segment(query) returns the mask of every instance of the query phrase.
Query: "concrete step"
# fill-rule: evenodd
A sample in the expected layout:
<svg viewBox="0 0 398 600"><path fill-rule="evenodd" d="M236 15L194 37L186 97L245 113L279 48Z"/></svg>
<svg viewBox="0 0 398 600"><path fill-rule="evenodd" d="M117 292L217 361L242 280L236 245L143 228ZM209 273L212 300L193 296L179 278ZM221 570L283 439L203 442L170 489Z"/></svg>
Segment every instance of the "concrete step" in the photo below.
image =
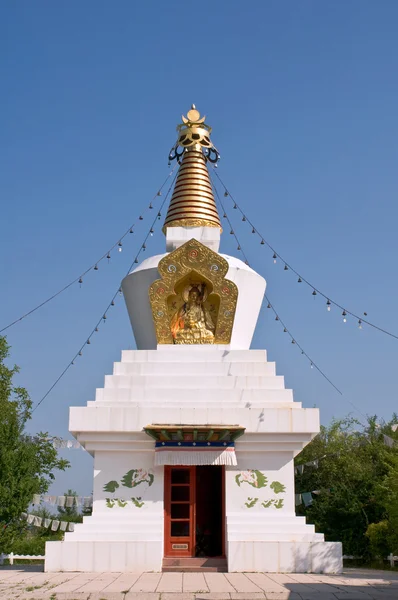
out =
<svg viewBox="0 0 398 600"><path fill-rule="evenodd" d="M159 345L157 350L122 350L122 362L176 362L180 363L199 362L267 362L267 357L266 350L229 350L226 346L216 345L191 346L183 345Z"/></svg>
<svg viewBox="0 0 398 600"><path fill-rule="evenodd" d="M143 388L136 389L130 388L119 388L115 389L101 388L96 389L96 401L148 403L152 402L168 404L168 402L178 402L180 406L184 406L186 402L192 402L200 404L217 402L221 406L224 402L245 404L249 404L258 402L266 404L270 402L278 403L281 402L293 402L293 395L292 390L288 389L224 389L207 387L201 388L168 388L155 388L151 389Z"/></svg>
<svg viewBox="0 0 398 600"><path fill-rule="evenodd" d="M165 572L227 572L227 559L223 558L206 558L208 557L200 558L163 558L162 571Z"/></svg>
<svg viewBox="0 0 398 600"><path fill-rule="evenodd" d="M203 372L203 376L195 375L184 374L176 375L147 376L143 375L105 375L105 389L120 389L125 388L137 390L144 389L172 389L177 387L180 389L225 389L229 390L234 389L248 389L277 390L284 389L284 376L218 376L208 375Z"/></svg>
<svg viewBox="0 0 398 600"><path fill-rule="evenodd" d="M205 398L200 402L196 400L173 401L169 399L163 400L161 398L156 401L117 401L109 399L105 400L87 401L87 407L128 408L140 409L147 408L154 410L167 408L168 410L187 409L210 410L219 409L223 411L227 409L243 409L247 410L254 409L292 409L294 410L302 408L302 403L289 401L267 401L261 400L248 402L236 401L229 402L225 400L221 402L216 399L211 399Z"/></svg>
<svg viewBox="0 0 398 600"><path fill-rule="evenodd" d="M66 532L64 538L66 542L90 542L94 541L121 542L138 542L142 543L149 542L160 542L161 540L159 532L159 528L158 531L153 533L141 532L106 531L82 531Z"/></svg>
<svg viewBox="0 0 398 600"><path fill-rule="evenodd" d="M188 376L224 376L228 375L243 376L274 376L276 373L275 362L218 362L205 361L184 363L182 368L180 362L163 362L114 362L113 375L156 375L181 376L182 374Z"/></svg>
<svg viewBox="0 0 398 600"><path fill-rule="evenodd" d="M236 533L234 532L229 532L228 537L229 542L287 542L324 542L324 535L320 533L304 533L300 532L284 533L259 533L257 534L253 533L249 535L241 532Z"/></svg>

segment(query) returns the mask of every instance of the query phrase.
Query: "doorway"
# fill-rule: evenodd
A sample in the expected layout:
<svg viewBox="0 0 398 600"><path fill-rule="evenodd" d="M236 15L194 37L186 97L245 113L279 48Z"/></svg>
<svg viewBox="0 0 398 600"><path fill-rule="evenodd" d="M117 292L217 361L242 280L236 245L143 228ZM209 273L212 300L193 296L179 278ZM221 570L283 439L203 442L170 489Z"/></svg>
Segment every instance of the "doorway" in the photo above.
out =
<svg viewBox="0 0 398 600"><path fill-rule="evenodd" d="M165 557L224 557L224 524L225 520L224 499L224 466L165 466L165 473L164 503L165 509Z"/></svg>

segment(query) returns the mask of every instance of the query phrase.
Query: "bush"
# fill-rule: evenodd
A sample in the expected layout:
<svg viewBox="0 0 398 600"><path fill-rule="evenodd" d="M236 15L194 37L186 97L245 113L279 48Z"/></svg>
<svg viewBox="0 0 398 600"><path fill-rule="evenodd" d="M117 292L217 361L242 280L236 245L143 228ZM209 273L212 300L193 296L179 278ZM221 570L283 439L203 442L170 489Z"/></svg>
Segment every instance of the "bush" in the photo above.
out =
<svg viewBox="0 0 398 600"><path fill-rule="evenodd" d="M30 555L44 555L45 549L45 543L46 539L41 537L26 537L14 541L9 551L15 554Z"/></svg>
<svg viewBox="0 0 398 600"><path fill-rule="evenodd" d="M369 525L366 531L366 535L369 540L370 549L373 556L385 559L391 551L390 544L390 524L386 519L377 523L373 523Z"/></svg>

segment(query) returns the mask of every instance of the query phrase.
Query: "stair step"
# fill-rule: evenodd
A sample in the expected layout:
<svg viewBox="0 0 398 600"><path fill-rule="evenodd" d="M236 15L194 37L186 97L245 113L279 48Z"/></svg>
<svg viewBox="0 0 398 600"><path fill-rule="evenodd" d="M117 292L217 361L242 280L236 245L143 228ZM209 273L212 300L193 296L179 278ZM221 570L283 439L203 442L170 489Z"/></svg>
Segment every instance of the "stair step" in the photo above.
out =
<svg viewBox="0 0 398 600"><path fill-rule="evenodd" d="M227 572L227 560L223 558L176 558L163 558L162 572Z"/></svg>
<svg viewBox="0 0 398 600"><path fill-rule="evenodd" d="M162 567L162 572L186 572L184 573L193 572L217 572L224 573L228 572L226 564L225 567Z"/></svg>

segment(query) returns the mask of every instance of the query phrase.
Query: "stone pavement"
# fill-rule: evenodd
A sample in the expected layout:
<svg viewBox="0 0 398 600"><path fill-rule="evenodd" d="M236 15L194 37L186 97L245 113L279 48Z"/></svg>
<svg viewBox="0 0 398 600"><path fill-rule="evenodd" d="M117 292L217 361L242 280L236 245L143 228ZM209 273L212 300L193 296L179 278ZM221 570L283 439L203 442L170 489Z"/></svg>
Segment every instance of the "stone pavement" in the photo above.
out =
<svg viewBox="0 0 398 600"><path fill-rule="evenodd" d="M340 575L235 573L43 573L43 566L25 565L0 567L0 600L261 600L398 600L398 572L351 569L346 570Z"/></svg>

